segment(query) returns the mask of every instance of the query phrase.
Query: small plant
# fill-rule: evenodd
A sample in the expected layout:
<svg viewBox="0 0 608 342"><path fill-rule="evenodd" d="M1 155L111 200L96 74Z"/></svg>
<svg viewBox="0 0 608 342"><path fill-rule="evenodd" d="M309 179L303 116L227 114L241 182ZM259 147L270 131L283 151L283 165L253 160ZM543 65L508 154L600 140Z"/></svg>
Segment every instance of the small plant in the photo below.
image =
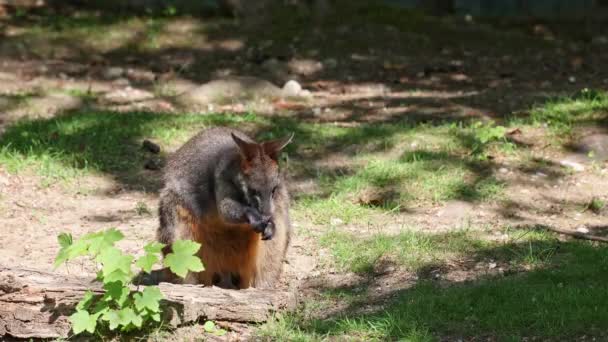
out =
<svg viewBox="0 0 608 342"><path fill-rule="evenodd" d="M222 336L226 334L226 330L223 329L219 327L212 321L208 321L203 325L203 329L208 333L212 334L216 336Z"/></svg>
<svg viewBox="0 0 608 342"><path fill-rule="evenodd" d="M482 152L487 145L492 142L504 139L506 130L504 126L496 126L492 124L487 124L480 122L475 122L471 127L472 132L474 137L474 140L472 148L474 153Z"/></svg>
<svg viewBox="0 0 608 342"><path fill-rule="evenodd" d="M150 210L145 202L141 201L138 201L136 205L135 210L138 216L150 215L151 214L151 210Z"/></svg>
<svg viewBox="0 0 608 342"><path fill-rule="evenodd" d="M606 205L605 201L599 198L595 197L593 197L587 206L587 209L590 210L596 214L599 214L604 209Z"/></svg>
<svg viewBox="0 0 608 342"><path fill-rule="evenodd" d="M164 245L157 242L151 242L144 247L145 254L133 262L134 256L126 254L114 246L116 242L122 240L125 236L119 231L113 228L105 231L87 234L75 242L70 234L62 233L57 237L61 248L55 260L55 267L82 256L89 256L99 267L96 279L103 283L104 294L100 295L88 290L76 307L76 312L70 316L73 333L78 334L85 332L94 333L106 328L112 331L126 332L144 327L161 321L160 302L163 296L159 288L155 286L148 286L132 291L131 286L134 275L133 264L146 273L150 273L154 265L160 263L160 254ZM172 246L173 252L167 255L164 261L164 266L169 267L172 272L183 278L189 271L196 272L204 270L203 265L196 254L200 248L200 244L189 240L177 240Z"/></svg>

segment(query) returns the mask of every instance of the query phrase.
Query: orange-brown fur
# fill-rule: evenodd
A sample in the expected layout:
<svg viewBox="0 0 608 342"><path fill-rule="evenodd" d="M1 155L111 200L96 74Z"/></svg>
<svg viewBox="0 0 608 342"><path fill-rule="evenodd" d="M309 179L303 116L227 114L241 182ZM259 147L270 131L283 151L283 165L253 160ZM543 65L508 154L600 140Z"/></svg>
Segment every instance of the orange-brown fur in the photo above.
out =
<svg viewBox="0 0 608 342"><path fill-rule="evenodd" d="M253 286L257 273L257 262L261 245L260 234L254 232L248 224L225 224L218 215L209 215L198 221L186 208L179 206L177 211L180 221L188 225L191 235L191 239L203 245L198 254L206 269L198 274L198 282L208 286L213 285L214 274L232 273L240 275L239 288L246 288Z"/></svg>

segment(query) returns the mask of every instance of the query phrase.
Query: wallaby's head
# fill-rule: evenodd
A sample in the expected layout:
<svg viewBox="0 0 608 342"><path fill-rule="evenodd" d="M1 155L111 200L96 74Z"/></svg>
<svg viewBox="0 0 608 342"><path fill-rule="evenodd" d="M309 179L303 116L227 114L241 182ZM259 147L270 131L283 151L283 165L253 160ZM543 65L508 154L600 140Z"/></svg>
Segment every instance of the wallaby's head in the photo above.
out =
<svg viewBox="0 0 608 342"><path fill-rule="evenodd" d="M271 216L274 211L273 202L272 200L280 184L281 179L278 161L281 152L292 140L293 134L280 139L272 140L260 143L246 141L233 134L232 137L239 149L241 160L240 164L241 184L245 199L251 207L256 208L263 216Z"/></svg>

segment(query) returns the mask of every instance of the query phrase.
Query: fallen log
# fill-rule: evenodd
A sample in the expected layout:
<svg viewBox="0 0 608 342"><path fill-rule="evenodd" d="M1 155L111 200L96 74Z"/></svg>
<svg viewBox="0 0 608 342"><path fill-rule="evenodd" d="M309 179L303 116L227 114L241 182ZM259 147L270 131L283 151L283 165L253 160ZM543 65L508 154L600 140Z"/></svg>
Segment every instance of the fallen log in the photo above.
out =
<svg viewBox="0 0 608 342"><path fill-rule="evenodd" d="M100 285L90 280L29 269L17 269L0 267L0 337L33 338L56 338L67 337L70 332L70 324L68 318L72 313L76 304L88 289L101 294L103 290ZM240 291L209 287L161 283L159 287L164 296L162 303L164 318L172 327L204 319L222 321L250 323L259 323L265 321L275 312L292 309L296 306L294 293L276 290L249 289Z"/></svg>

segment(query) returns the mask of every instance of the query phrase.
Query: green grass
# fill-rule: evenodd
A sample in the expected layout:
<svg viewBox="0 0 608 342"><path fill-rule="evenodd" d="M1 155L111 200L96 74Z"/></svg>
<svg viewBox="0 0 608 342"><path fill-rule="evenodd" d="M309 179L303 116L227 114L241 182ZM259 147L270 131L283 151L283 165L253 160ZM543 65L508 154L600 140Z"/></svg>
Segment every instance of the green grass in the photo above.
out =
<svg viewBox="0 0 608 342"><path fill-rule="evenodd" d="M509 241L510 245L505 245L502 250L494 249L492 254L479 252L495 244L481 238L479 231L472 231L465 227L448 233L436 234L430 234L406 229L402 229L398 234L390 234L378 233L363 237L342 231L338 228L332 228L319 237L320 245L329 251L338 270L366 274L372 273L379 260L388 260L411 271L419 271L427 266L443 262L448 259L454 259L475 253L481 258L494 258L507 261L518 267L535 267L542 266L555 252L551 236L543 232L506 229L505 233L510 237Z"/></svg>
<svg viewBox="0 0 608 342"><path fill-rule="evenodd" d="M214 125L235 125L258 120L254 115L237 116L233 115L198 115L194 114L176 115L138 112L122 113L92 111L94 112L76 112L63 115L50 119L38 119L21 121L9 127L0 140L0 163L4 165L9 172L17 172L28 168L32 169L44 178L51 180L61 179L68 180L74 177L92 173L104 173L112 175L126 182L138 182L138 172L143 169L143 164L148 157L141 147L141 140L147 138L155 140L165 147L175 146L184 142L199 129Z"/></svg>
<svg viewBox="0 0 608 342"><path fill-rule="evenodd" d="M530 271L507 276L483 276L477 281L453 284L447 287L430 280L420 280L410 288L391 293L391 299L384 303L376 303L381 309L360 310L371 303L367 295L375 291L375 286L367 282L351 287L325 289L322 299L315 300L316 305L305 304L299 312L276 319L262 327L258 335L277 340L304 341L329 340L333 338L363 340L435 341L445 337L451 340L470 337L487 337L502 341L518 341L525 337L534 337L546 340L569 339L582 336L604 336L603 328L608 324L608 312L604 309L608 303L608 248L585 242L560 242L545 233L512 231L514 238L506 243L476 242L465 234L455 237L448 235L416 236L409 232L395 237L380 237L360 240L352 245L352 237L333 238L337 247L335 257L350 267L358 268L367 263L357 259L373 260L384 250L408 260L407 253L424 256L454 251L475 259L491 257L496 260L520 264L530 260L541 263ZM332 303L345 303L346 307L326 319L315 318L318 314L332 308ZM434 265L435 261L429 259L422 262ZM346 256L354 253L362 256L353 258Z"/></svg>
<svg viewBox="0 0 608 342"><path fill-rule="evenodd" d="M435 236L407 230L395 235L377 234L369 237L361 238L353 234L341 232L334 228L320 238L320 245L329 250L338 269L342 271L349 271L357 273L371 273L379 260L384 259L389 259L409 269L415 270L427 264L435 262L444 258L451 254L460 253L473 250L480 247L483 241L471 241L469 235L464 231L459 231L446 235L439 235Z"/></svg>
<svg viewBox="0 0 608 342"><path fill-rule="evenodd" d="M320 158L327 150L351 153L351 165L346 169L333 169L310 168L310 164L298 164L293 168L308 170L308 174L317 180L324 193L303 198L303 208L316 223L327 224L333 216L348 222L381 212L398 212L414 204L440 203L449 200L486 201L495 200L501 196L504 185L493 176L490 163L486 159L487 152L510 144L504 138L484 137L485 130L475 123L430 125L426 124L363 125L355 128L345 128L328 125L300 125L297 143L300 149L317 151ZM379 203L368 205L357 199L369 191L379 191L381 196ZM314 130L314 134L308 134L303 128ZM314 155L306 158L318 158Z"/></svg>
<svg viewBox="0 0 608 342"><path fill-rule="evenodd" d="M218 125L239 125L246 123L256 130L259 138L274 138L294 131L297 140L287 150L294 158L294 163L289 165L290 172L296 176L313 177L324 191L319 194L300 194L298 207L319 223L327 223L334 216L347 222L374 213L398 211L412 203L439 202L454 199L477 200L491 200L500 195L503 185L495 179L477 153L473 153L466 136L479 131L467 128L468 124L462 124L463 129L450 124L430 125L417 125L409 123L341 127L331 124L315 124L280 118L266 118L253 115L215 115L143 113L137 112L123 113L80 110L49 119L37 119L22 121L10 126L0 140L0 161L12 173L30 167L46 179L69 179L90 173L107 173L126 183L138 182L139 174L148 156L140 148L141 139L147 138L159 142L165 150L177 147L201 128ZM373 189L391 190L382 204L371 206L357 202L357 196ZM348 157L347 169L315 166L302 160L331 160L331 153L342 153ZM409 145L413 142L418 142L415 148ZM483 146L494 143L488 140Z"/></svg>
<svg viewBox="0 0 608 342"><path fill-rule="evenodd" d="M579 94L569 97L554 99L533 108L530 113L529 121L536 124L545 124L558 134L571 133L573 126L597 123L606 120L608 112L608 92L587 89L583 89Z"/></svg>

